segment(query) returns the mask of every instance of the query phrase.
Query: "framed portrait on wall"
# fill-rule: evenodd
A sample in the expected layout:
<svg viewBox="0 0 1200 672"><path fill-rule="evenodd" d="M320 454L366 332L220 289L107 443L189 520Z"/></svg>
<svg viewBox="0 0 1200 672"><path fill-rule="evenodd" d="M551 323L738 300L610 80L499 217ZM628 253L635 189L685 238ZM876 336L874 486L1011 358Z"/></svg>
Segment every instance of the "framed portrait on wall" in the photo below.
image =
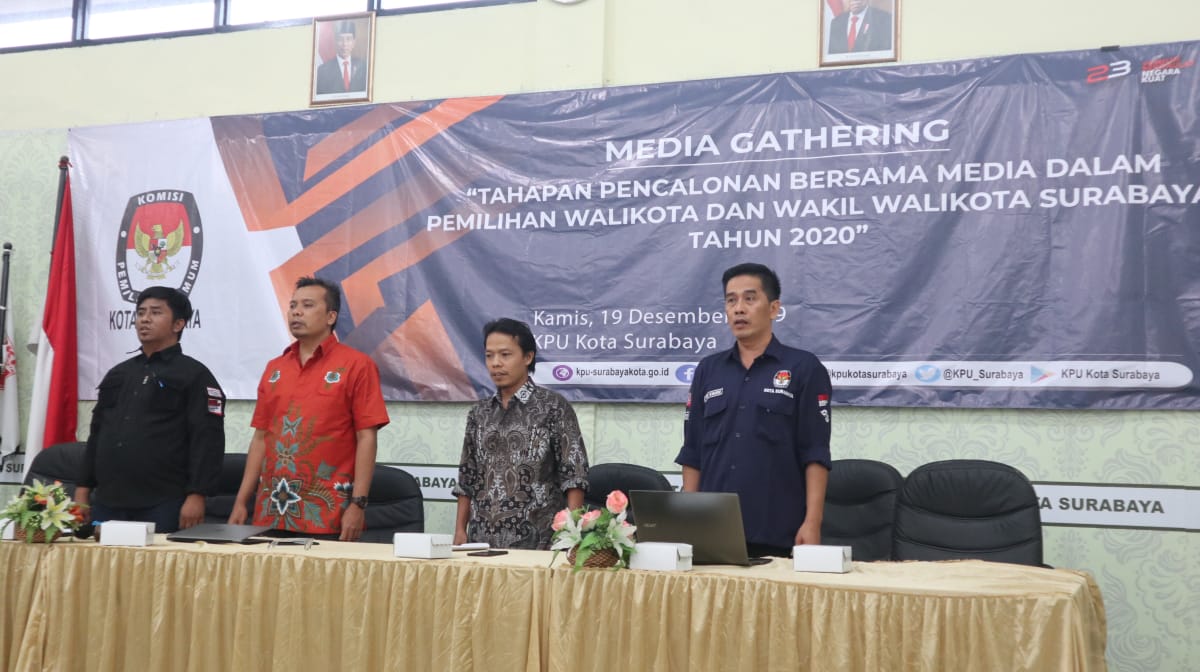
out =
<svg viewBox="0 0 1200 672"><path fill-rule="evenodd" d="M821 0L821 17L820 66L845 65L896 61L898 57L898 24L900 0Z"/></svg>
<svg viewBox="0 0 1200 672"><path fill-rule="evenodd" d="M350 102L370 101L373 71L374 13L363 13L314 19L310 105Z"/></svg>

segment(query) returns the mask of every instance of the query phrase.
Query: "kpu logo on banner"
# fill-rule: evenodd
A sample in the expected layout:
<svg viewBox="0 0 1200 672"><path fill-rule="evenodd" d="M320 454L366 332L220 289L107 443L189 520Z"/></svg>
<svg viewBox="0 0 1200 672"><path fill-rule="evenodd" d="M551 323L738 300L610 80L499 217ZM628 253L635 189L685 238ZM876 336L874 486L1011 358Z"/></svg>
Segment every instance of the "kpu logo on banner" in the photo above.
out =
<svg viewBox="0 0 1200 672"><path fill-rule="evenodd" d="M201 264L203 233L199 213L194 196L189 192L177 190L154 190L132 196L127 205L117 242L115 269L120 293L125 301L136 304L141 291L147 287L158 285L174 287L189 295L194 286Z"/></svg>

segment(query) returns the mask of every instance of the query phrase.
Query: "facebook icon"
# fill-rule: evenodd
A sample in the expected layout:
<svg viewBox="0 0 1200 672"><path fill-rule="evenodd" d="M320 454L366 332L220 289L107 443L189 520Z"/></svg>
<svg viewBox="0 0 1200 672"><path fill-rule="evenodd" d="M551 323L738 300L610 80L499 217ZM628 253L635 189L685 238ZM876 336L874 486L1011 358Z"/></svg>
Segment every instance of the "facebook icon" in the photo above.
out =
<svg viewBox="0 0 1200 672"><path fill-rule="evenodd" d="M681 382L690 384L692 380L696 367L694 364L686 364L676 368L675 377Z"/></svg>

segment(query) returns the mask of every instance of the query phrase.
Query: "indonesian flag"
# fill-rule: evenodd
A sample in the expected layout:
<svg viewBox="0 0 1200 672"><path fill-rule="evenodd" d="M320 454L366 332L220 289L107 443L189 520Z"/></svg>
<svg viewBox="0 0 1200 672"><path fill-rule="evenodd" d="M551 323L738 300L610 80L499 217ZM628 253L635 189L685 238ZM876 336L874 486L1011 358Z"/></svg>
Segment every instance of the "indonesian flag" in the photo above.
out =
<svg viewBox="0 0 1200 672"><path fill-rule="evenodd" d="M43 447L76 440L78 392L75 264L75 252L70 179L68 175L65 181L61 213L52 255L49 279L37 347L30 415L25 444L25 460L26 470Z"/></svg>
<svg viewBox="0 0 1200 672"><path fill-rule="evenodd" d="M822 30L824 35L828 36L832 19L846 11L846 6L842 0L823 0L828 9L823 13L824 19Z"/></svg>
<svg viewBox="0 0 1200 672"><path fill-rule="evenodd" d="M18 392L16 370L16 356L14 347L13 330L14 317L10 306L6 309L5 332L0 340L0 456L12 454L17 449L19 442L19 433ZM1 301L7 297L0 297Z"/></svg>

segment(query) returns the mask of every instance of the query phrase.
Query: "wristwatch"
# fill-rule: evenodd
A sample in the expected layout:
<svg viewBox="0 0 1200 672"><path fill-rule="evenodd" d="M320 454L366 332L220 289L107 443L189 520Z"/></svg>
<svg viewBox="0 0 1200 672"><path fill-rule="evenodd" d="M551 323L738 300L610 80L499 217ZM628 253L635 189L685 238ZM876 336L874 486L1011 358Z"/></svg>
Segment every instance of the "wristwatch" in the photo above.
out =
<svg viewBox="0 0 1200 672"><path fill-rule="evenodd" d="M368 505L368 496L359 496L357 497L351 497L349 501L351 504L356 505L360 508L365 510Z"/></svg>

